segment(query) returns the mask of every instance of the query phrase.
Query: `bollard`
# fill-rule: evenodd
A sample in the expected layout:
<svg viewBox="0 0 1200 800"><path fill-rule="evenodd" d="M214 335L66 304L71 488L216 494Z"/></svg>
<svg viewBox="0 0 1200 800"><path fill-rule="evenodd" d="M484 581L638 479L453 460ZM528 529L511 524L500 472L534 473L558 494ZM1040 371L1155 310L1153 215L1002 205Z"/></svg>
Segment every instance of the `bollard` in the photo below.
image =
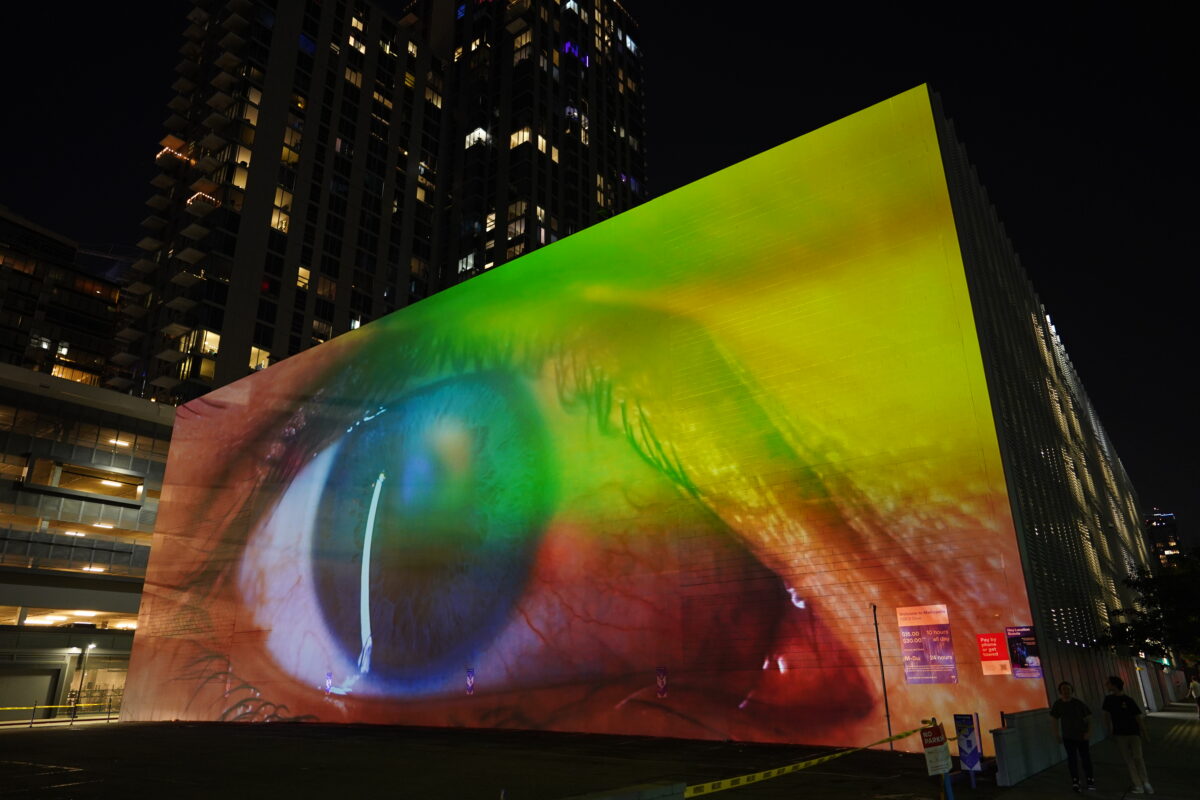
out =
<svg viewBox="0 0 1200 800"><path fill-rule="evenodd" d="M36 699L34 702L33 709L29 726L31 729L34 725L34 719L35 721L38 705Z"/></svg>

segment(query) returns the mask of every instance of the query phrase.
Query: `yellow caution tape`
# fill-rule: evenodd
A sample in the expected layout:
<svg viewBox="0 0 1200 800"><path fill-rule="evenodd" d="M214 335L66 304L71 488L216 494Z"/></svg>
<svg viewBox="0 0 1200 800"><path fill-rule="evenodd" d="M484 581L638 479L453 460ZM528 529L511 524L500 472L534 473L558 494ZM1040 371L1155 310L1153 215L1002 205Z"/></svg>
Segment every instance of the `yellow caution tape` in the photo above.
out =
<svg viewBox="0 0 1200 800"><path fill-rule="evenodd" d="M17 710L37 710L55 708L81 708L87 706L101 706L107 704L99 703L73 704L71 705L43 705L23 707L0 707L0 711Z"/></svg>
<svg viewBox="0 0 1200 800"><path fill-rule="evenodd" d="M907 737L922 730L918 728L899 733L861 747L853 748L785 766L716 781L687 786L684 794L685 798L700 796L739 787L788 774L830 761L858 751Z"/></svg>

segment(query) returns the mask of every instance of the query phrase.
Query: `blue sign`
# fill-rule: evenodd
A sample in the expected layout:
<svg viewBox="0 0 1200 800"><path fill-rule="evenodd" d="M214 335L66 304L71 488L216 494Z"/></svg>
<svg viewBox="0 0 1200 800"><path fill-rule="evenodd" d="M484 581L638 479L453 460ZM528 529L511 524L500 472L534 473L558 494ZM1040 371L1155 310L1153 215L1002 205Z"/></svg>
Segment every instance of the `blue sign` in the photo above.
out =
<svg viewBox="0 0 1200 800"><path fill-rule="evenodd" d="M982 771L982 755L979 737L979 723L977 714L955 714L954 718L961 769L965 771Z"/></svg>

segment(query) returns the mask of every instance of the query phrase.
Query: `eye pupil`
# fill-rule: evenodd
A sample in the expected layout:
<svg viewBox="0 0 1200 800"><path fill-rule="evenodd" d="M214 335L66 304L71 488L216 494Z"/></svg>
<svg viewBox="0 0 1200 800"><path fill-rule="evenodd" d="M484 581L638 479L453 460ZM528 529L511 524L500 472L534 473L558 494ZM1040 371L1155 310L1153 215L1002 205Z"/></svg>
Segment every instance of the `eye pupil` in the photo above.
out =
<svg viewBox="0 0 1200 800"><path fill-rule="evenodd" d="M529 393L508 374L490 373L449 378L399 399L386 412L352 427L338 446L339 459L323 488L314 534L313 579L328 627L349 658L358 656L364 626L360 613L365 585L370 617L372 677L395 690L431 689L457 675L464 660L483 647L503 624L522 591L536 543L552 507L548 446ZM388 475L379 497L371 498L379 474Z"/></svg>

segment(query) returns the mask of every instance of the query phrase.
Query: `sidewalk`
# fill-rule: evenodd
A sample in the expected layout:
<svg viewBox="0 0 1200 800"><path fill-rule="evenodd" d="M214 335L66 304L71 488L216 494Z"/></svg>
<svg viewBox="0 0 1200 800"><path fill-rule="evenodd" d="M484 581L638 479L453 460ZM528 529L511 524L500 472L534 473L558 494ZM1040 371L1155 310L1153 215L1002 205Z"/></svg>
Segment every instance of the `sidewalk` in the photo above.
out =
<svg viewBox="0 0 1200 800"><path fill-rule="evenodd" d="M554 800L658 781L696 784L777 767L834 752L832 748L523 731L412 728L310 724L234 725L214 723L92 723L67 727L0 729L0 800L34 796L41 798L211 798L235 794L262 798L386 797L401 800ZM721 793L722 800L794 800L800 796L825 800L939 800L939 782L927 776L922 756L872 750L858 751L813 768ZM1157 799L1190 800L1200 795L1200 726L1194 706L1179 705L1148 718L1152 737L1145 756ZM961 779L954 783L956 800L1064 800L1072 796L1066 765L1061 763L1013 787L996 787L993 775L984 775L974 791ZM1099 790L1083 795L1101 800L1123 798L1129 781L1114 742L1103 741L1092 750Z"/></svg>
<svg viewBox="0 0 1200 800"><path fill-rule="evenodd" d="M1165 711L1152 713L1147 717L1150 739L1144 745L1144 755L1151 783L1157 796L1169 800L1192 800L1200 795L1200 723L1195 705L1191 703L1173 703ZM1130 794L1131 780L1114 740L1106 739L1091 749L1098 790L1084 795L1102 800L1138 796ZM1064 761L996 795L1003 800L1041 800L1045 798L1062 798L1070 795L1070 780L1068 768ZM959 797L970 797L966 792Z"/></svg>

